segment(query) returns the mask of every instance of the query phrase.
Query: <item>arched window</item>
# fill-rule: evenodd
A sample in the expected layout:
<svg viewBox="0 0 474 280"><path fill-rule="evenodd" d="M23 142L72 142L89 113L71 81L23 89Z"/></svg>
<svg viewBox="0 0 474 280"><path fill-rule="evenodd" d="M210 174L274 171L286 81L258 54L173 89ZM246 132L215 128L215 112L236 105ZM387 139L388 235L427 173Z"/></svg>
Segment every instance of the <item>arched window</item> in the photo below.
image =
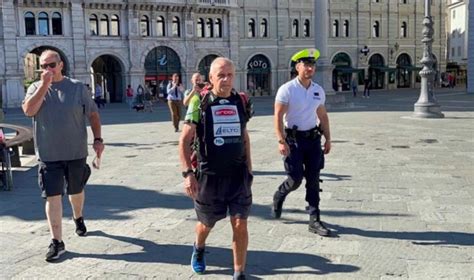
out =
<svg viewBox="0 0 474 280"><path fill-rule="evenodd" d="M102 15L100 19L100 35L108 36L109 34L109 25L108 16L106 15Z"/></svg>
<svg viewBox="0 0 474 280"><path fill-rule="evenodd" d="M344 34L345 37L349 37L349 20L344 20L343 28Z"/></svg>
<svg viewBox="0 0 474 280"><path fill-rule="evenodd" d="M255 37L255 21L252 17L250 20L249 18L248 25L248 37L251 38Z"/></svg>
<svg viewBox="0 0 474 280"><path fill-rule="evenodd" d="M307 18L304 22L303 36L306 37L310 37L310 20L308 19Z"/></svg>
<svg viewBox="0 0 474 280"><path fill-rule="evenodd" d="M140 24L140 32L141 36L145 36L146 37L150 36L149 20L148 16L144 15L141 17Z"/></svg>
<svg viewBox="0 0 474 280"><path fill-rule="evenodd" d="M206 36L209 37L214 37L214 23L212 18L208 18L206 22Z"/></svg>
<svg viewBox="0 0 474 280"><path fill-rule="evenodd" d="M179 37L181 36L180 27L180 21L179 17L175 16L172 21L172 36Z"/></svg>
<svg viewBox="0 0 474 280"><path fill-rule="evenodd" d="M333 37L339 37L339 22L338 20L334 20L332 25L333 27L332 33Z"/></svg>
<svg viewBox="0 0 474 280"><path fill-rule="evenodd" d="M407 37L407 24L406 22L402 22L401 28L400 31L400 37L405 38Z"/></svg>
<svg viewBox="0 0 474 280"><path fill-rule="evenodd" d="M39 35L49 35L49 18L47 13L43 12L42 12L40 13L39 14L38 21L38 25Z"/></svg>
<svg viewBox="0 0 474 280"><path fill-rule="evenodd" d="M202 18L200 18L197 20L196 31L197 36L202 38L205 37L205 26L204 19Z"/></svg>
<svg viewBox="0 0 474 280"><path fill-rule="evenodd" d="M35 17L33 13L32 12L28 12L24 14L25 25L25 29L26 35L34 35L36 34L36 30Z"/></svg>
<svg viewBox="0 0 474 280"><path fill-rule="evenodd" d="M260 25L260 36L263 37L268 37L268 24L266 19L262 19Z"/></svg>
<svg viewBox="0 0 474 280"><path fill-rule="evenodd" d="M216 19L215 22L215 37L221 38L222 36L222 20L220 19Z"/></svg>
<svg viewBox="0 0 474 280"><path fill-rule="evenodd" d="M98 23L98 19L96 15L95 14L91 14L89 20L89 28L92 36L93 35L98 35L99 25Z"/></svg>
<svg viewBox="0 0 474 280"><path fill-rule="evenodd" d="M373 27L373 36L374 38L378 38L380 35L380 26L379 21L375 21Z"/></svg>
<svg viewBox="0 0 474 280"><path fill-rule="evenodd" d="M156 28L157 36L165 36L165 24L164 17L162 16L158 16L157 20L157 24Z"/></svg>
<svg viewBox="0 0 474 280"><path fill-rule="evenodd" d="M120 21L118 15L112 15L111 18L111 35L114 36L120 36Z"/></svg>
<svg viewBox="0 0 474 280"><path fill-rule="evenodd" d="M56 12L54 12L52 16L52 27L53 35L62 35L62 18L60 13Z"/></svg>
<svg viewBox="0 0 474 280"><path fill-rule="evenodd" d="M214 59L218 57L219 56L211 54L206 56L199 62L198 70L205 79L206 80L208 81L209 79L209 74L210 66Z"/></svg>
<svg viewBox="0 0 474 280"><path fill-rule="evenodd" d="M299 37L299 21L296 19L294 19L292 25L292 36L295 37Z"/></svg>

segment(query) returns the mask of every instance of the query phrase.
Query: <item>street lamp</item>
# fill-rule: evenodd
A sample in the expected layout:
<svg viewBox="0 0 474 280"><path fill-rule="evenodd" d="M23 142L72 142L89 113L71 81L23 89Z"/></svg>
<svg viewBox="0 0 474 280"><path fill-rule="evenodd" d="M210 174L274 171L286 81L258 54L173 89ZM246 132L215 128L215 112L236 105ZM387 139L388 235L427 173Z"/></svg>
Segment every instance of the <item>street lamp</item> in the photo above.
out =
<svg viewBox="0 0 474 280"><path fill-rule="evenodd" d="M423 56L420 62L423 66L422 70L419 73L421 77L421 86L419 99L414 105L414 117L419 118L443 118L444 116L434 96L433 89L433 85L435 73L433 66L434 62L432 50L433 34L434 32L433 27L433 23L430 10L431 6L431 0L425 0L425 16L423 20L423 24L424 26L422 31L423 37L422 41L424 45L423 52Z"/></svg>
<svg viewBox="0 0 474 280"><path fill-rule="evenodd" d="M365 45L360 51L363 55L364 53L364 56L367 56L370 51L370 49Z"/></svg>

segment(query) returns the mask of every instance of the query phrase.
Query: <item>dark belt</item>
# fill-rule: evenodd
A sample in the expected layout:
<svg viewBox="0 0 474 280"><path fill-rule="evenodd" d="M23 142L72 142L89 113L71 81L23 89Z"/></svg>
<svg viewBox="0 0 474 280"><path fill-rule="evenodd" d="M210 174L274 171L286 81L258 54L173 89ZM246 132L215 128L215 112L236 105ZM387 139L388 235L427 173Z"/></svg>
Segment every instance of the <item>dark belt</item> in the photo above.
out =
<svg viewBox="0 0 474 280"><path fill-rule="evenodd" d="M321 136L321 134L318 126L317 126L314 128L309 130L303 131L296 130L285 128L286 135L289 137L298 137L303 138L316 139L316 138Z"/></svg>

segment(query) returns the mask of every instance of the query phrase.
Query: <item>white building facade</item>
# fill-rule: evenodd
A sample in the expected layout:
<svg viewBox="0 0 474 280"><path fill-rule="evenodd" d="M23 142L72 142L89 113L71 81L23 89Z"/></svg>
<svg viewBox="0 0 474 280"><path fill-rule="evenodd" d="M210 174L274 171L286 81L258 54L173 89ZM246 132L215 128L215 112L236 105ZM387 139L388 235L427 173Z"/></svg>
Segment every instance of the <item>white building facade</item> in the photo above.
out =
<svg viewBox="0 0 474 280"><path fill-rule="evenodd" d="M469 30L471 30L472 31L468 33L468 69L467 73L472 73L469 75L467 75L468 79L467 83L467 92L471 94L474 94L474 74L473 76L474 70L474 32L472 32L474 29L474 20L472 17L468 17L468 24ZM470 15L474 15L474 1L469 2L468 10Z"/></svg>
<svg viewBox="0 0 474 280"><path fill-rule="evenodd" d="M469 0L448 0L447 11L448 11L447 18L447 71L453 74L456 78L456 84L466 84L466 77L468 57L468 32L469 28L468 26L469 12L468 8Z"/></svg>
<svg viewBox="0 0 474 280"><path fill-rule="evenodd" d="M65 64L65 74L92 85L101 84L109 102L123 102L126 85L146 85L156 93L161 93L172 73L179 73L184 84L188 86L192 73L199 72L206 74L213 59L218 56L227 56L236 63L236 87L256 95L274 95L279 86L291 77L291 56L300 49L317 46L324 53L318 64L318 78L330 94L334 91L349 91L350 77L356 75L361 82L365 77L370 77L374 89L391 89L399 87L418 87L417 71L422 53L421 32L424 7L423 0L279 0L173 0L150 1L128 0L74 0L54 1L32 0L5 0L0 3L0 61L0 84L3 106L18 107L23 99L25 86L33 80L31 66L38 67L37 55L44 49L53 49L59 52ZM432 11L435 22L435 40L433 47L439 72L445 68L445 5L443 0L433 0Z"/></svg>

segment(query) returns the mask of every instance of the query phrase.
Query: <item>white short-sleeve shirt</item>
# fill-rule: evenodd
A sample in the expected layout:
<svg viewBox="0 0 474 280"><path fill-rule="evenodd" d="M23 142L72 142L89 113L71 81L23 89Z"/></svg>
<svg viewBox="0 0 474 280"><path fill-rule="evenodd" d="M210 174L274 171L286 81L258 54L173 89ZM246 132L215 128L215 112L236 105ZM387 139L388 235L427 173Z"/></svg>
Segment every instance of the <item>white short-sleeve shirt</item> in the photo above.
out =
<svg viewBox="0 0 474 280"><path fill-rule="evenodd" d="M295 125L297 126L297 130L302 131L309 130L315 127L319 121L316 112L317 108L325 103L325 92L321 86L314 82L306 89L297 78L296 78L282 85L279 89L276 95L275 102L277 102L288 106L288 110L284 116L284 126L291 129Z"/></svg>

